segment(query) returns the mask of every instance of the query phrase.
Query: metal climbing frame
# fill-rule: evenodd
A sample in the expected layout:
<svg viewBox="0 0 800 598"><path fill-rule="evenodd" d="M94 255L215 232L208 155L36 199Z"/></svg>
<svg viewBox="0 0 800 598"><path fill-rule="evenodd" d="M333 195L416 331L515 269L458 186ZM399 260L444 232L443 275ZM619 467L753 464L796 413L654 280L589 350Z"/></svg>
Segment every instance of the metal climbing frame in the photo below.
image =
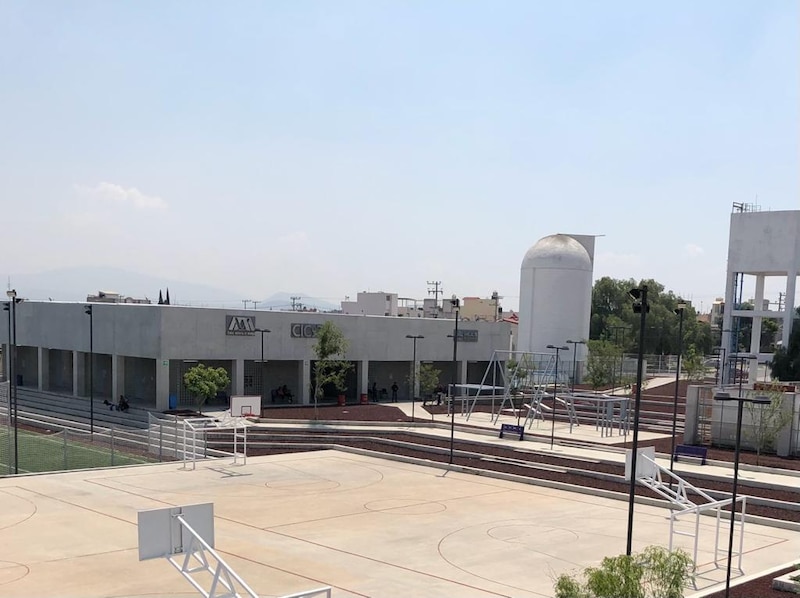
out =
<svg viewBox="0 0 800 598"><path fill-rule="evenodd" d="M502 398L498 412L492 411L492 423L497 423L501 413L509 406L513 414L519 417L523 408L527 408L525 423L529 428L536 418L544 420L543 411L552 412L552 408L541 401L552 396L552 392L547 389L551 386L569 388L569 376L568 367L558 371L558 380L555 379L555 354L499 350L495 350L475 395L469 405L465 415L468 420L481 396L496 397L496 388L502 388ZM556 397L556 401L564 406L570 422L570 431L578 422L571 396ZM490 395L483 395L483 389L492 391Z"/></svg>

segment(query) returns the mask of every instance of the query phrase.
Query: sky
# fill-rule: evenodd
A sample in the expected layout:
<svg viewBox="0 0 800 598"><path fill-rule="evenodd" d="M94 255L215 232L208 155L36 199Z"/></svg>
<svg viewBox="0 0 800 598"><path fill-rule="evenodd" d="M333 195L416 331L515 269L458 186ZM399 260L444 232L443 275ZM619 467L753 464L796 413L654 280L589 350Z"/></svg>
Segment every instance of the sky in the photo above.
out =
<svg viewBox="0 0 800 598"><path fill-rule="evenodd" d="M0 1L0 214L3 224L0 274L4 278L67 267L104 266L230 289L255 298L289 290L337 301L361 291L383 291L416 298L428 297L428 281L441 281L444 296L488 296L496 289L510 309L518 305L520 265L526 251L544 236L557 233L598 234L593 277L652 278L705 310L724 293L729 217L734 202L759 204L762 210L799 210L800 8L791 0L641 2L416 0L129 1ZM781 286L766 291L774 300Z"/></svg>

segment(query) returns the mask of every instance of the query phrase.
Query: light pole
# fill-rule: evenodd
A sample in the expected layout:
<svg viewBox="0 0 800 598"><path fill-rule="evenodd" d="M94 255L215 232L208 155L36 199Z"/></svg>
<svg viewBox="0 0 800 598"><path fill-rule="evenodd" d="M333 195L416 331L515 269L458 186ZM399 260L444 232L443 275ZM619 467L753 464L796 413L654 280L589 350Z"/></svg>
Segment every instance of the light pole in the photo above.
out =
<svg viewBox="0 0 800 598"><path fill-rule="evenodd" d="M628 294L634 299L633 311L640 314L640 324L637 367L637 384L635 396L633 430L630 485L629 494L626 555L630 556L632 552L632 540L634 508L636 484L636 466L638 458L638 438L644 353L644 338L646 315L649 311L650 307L647 300L648 290L647 285L642 285L638 288L631 289Z"/></svg>
<svg viewBox="0 0 800 598"><path fill-rule="evenodd" d="M670 458L670 472L673 472L674 461L675 443L678 403L678 390L680 374L682 351L683 329L683 321L686 304L681 301L673 312L679 316L678 353L677 358L676 373L673 403L673 415ZM672 478L670 478L670 489L672 486Z"/></svg>
<svg viewBox="0 0 800 598"><path fill-rule="evenodd" d="M261 358L260 375L261 397L261 403L263 406L265 396L264 389L265 385L264 384L264 334L272 331L268 329L256 328L254 331L260 333L261 337Z"/></svg>
<svg viewBox="0 0 800 598"><path fill-rule="evenodd" d="M571 391L574 395L575 390L575 386L577 374L577 368L576 370L577 362L576 360L577 356L577 345L580 344L586 345L586 341L582 340L576 341L571 340L567 340L566 343L573 345L573 357L572 380L572 386Z"/></svg>
<svg viewBox="0 0 800 598"><path fill-rule="evenodd" d="M87 305L85 308L85 312L89 317L89 342L90 353L89 370L89 381L90 403L90 434L93 435L94 427L94 415L93 370L93 363L94 359L93 348L93 306Z"/></svg>
<svg viewBox="0 0 800 598"><path fill-rule="evenodd" d="M729 532L725 594L725 598L729 598L730 590L731 569L734 535L734 529L737 506L738 475L740 454L742 419L744 403L750 403L758 405L765 405L771 402L769 397L758 396L753 398L735 397L731 397L729 393L725 392L715 394L714 399L722 402L733 401L737 401L738 405L736 431L734 465L734 472L731 503L730 528Z"/></svg>
<svg viewBox="0 0 800 598"><path fill-rule="evenodd" d="M451 430L450 445L449 464L453 465L454 441L454 429L455 397L458 374L457 369L457 353L458 331L459 312L460 302L458 298L454 297L451 300L451 304L455 311L455 327L453 337L453 382L451 388L450 404L451 418Z"/></svg>
<svg viewBox="0 0 800 598"><path fill-rule="evenodd" d="M6 359L5 372L9 382L8 407L9 419L12 425L14 424L12 406L12 377L13 373L12 368L12 332L11 309L11 301L4 303L3 309L8 313L8 337L7 352L4 356ZM10 434L8 438L9 444L9 455L11 454L12 448L12 444L14 440ZM10 458L8 464L9 474L12 473L12 468L14 464ZM16 427L14 429L16 433Z"/></svg>
<svg viewBox="0 0 800 598"><path fill-rule="evenodd" d="M559 352L569 350L569 347L565 346L557 346L550 344L546 348L555 350L555 362L554 381L553 402L551 428L551 437L550 448L552 451L554 444L554 437L555 417L557 397L558 379L558 372Z"/></svg>
<svg viewBox="0 0 800 598"><path fill-rule="evenodd" d="M9 357L10 383L9 387L10 393L9 401L13 426L14 464L14 473L19 474L18 443L18 424L17 401L17 384L16 361L16 304L22 300L17 297L16 291L14 289L7 291L9 314L10 330L9 328L10 344Z"/></svg>
<svg viewBox="0 0 800 598"><path fill-rule="evenodd" d="M416 344L418 339L423 339L424 335L406 335L406 338L412 339L413 343L412 372L412 385L411 389L412 409L412 422L415 422L414 410L416 399L416 386L417 382L416 377L417 368L416 355Z"/></svg>

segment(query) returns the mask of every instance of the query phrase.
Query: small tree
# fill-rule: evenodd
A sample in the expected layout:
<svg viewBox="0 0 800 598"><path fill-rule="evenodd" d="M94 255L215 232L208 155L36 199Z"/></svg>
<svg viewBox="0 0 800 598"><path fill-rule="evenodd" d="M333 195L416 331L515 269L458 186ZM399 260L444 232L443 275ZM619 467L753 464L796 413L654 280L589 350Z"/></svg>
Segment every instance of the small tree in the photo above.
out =
<svg viewBox="0 0 800 598"><path fill-rule="evenodd" d="M205 402L216 396L218 392L225 389L230 384L230 378L226 370L220 367L219 368L207 367L203 364L198 364L185 372L183 379L184 384L188 392L195 397L198 411L202 412L202 407Z"/></svg>
<svg viewBox="0 0 800 598"><path fill-rule="evenodd" d="M756 447L757 455L757 465L760 464L760 455L764 452L771 452L775 450L775 442L782 429L792 421L792 414L783 409L783 400L784 394L782 389L776 385L766 391L748 391L748 395L755 396L756 394L769 397L770 404L756 404L752 402L746 402L745 406L750 416L752 425L745 432L745 436L753 442Z"/></svg>
<svg viewBox="0 0 800 598"><path fill-rule="evenodd" d="M649 546L641 553L604 558L600 566L595 568L588 568L583 572L582 579L563 574L555 580L555 598L682 598L684 587L692 578L693 563L689 555L682 550L670 551L658 546Z"/></svg>
<svg viewBox="0 0 800 598"><path fill-rule="evenodd" d="M424 397L432 393L438 384L441 371L429 363L420 363L419 370L417 376L417 381L419 385L420 394ZM413 373L406 378L409 386L413 385L414 380ZM412 394L414 390L412 387Z"/></svg>
<svg viewBox="0 0 800 598"><path fill-rule="evenodd" d="M588 347L587 374L587 380L591 385L593 389L604 388L610 385L614 379L615 364L618 359L622 359L622 350L616 344L602 340L590 340L586 342Z"/></svg>
<svg viewBox="0 0 800 598"><path fill-rule="evenodd" d="M705 378L706 368L704 361L703 356L697 352L694 346L690 346L685 352L681 360L681 366L687 377L691 381L701 381Z"/></svg>
<svg viewBox="0 0 800 598"><path fill-rule="evenodd" d="M347 375L354 365L344 358L349 345L340 328L328 319L317 331L316 340L313 350L316 357L314 368L315 385L313 391L315 414L319 398L323 398L324 387L329 384L333 385L339 393L343 393L347 390L346 381Z"/></svg>

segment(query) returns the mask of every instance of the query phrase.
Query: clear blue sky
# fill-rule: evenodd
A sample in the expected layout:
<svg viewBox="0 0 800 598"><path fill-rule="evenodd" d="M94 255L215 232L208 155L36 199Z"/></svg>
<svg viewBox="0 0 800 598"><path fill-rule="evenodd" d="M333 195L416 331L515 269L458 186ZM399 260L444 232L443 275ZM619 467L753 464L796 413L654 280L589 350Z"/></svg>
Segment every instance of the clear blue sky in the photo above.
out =
<svg viewBox="0 0 800 598"><path fill-rule="evenodd" d="M559 232L599 235L594 277L651 277L700 304L723 294L731 202L759 202L763 209L798 209L800 42L798 3L789 0L640 2L436 1L252 1L3 1L0 5L0 197L3 227L0 275L12 275L69 266L104 265L240 290L244 298L296 290L338 300L361 290L382 290L422 298L429 280L442 280L445 294L488 296L496 288L516 308L521 257L540 237Z"/></svg>

